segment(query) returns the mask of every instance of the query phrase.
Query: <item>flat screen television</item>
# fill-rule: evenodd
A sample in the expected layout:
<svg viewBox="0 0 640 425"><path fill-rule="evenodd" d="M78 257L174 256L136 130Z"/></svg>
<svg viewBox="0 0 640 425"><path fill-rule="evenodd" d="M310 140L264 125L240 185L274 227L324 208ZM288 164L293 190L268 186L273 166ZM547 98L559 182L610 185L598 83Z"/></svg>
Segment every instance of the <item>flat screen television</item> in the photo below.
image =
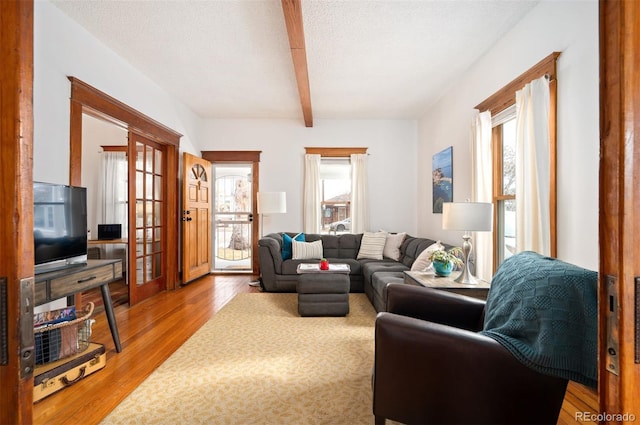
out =
<svg viewBox="0 0 640 425"><path fill-rule="evenodd" d="M36 270L36 274L57 269L86 263L87 247L87 207L86 188L57 184L38 182L34 182L34 250Z"/></svg>

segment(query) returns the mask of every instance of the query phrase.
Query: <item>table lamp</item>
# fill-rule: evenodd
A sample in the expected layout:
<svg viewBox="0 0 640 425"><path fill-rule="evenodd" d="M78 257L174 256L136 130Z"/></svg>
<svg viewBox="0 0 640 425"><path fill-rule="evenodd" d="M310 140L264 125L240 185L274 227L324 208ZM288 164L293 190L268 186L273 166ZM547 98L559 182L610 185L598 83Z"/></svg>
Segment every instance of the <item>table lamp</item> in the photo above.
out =
<svg viewBox="0 0 640 425"><path fill-rule="evenodd" d="M446 230L461 230L465 232L463 236L464 243L462 247L464 259L463 267L459 277L454 282L466 284L476 284L480 281L472 275L469 269L469 259L472 249L471 238L470 231L491 231L493 222L493 205L490 203L468 202L452 202L443 204L443 216L442 227Z"/></svg>

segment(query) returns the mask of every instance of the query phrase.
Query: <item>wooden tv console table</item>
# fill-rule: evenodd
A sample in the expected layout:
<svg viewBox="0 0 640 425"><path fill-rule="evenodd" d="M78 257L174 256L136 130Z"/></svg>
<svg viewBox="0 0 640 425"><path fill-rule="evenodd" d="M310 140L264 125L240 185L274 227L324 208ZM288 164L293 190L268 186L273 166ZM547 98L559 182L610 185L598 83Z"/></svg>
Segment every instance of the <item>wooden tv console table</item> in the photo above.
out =
<svg viewBox="0 0 640 425"><path fill-rule="evenodd" d="M41 305L61 298L68 297L93 288L100 287L105 308L107 319L117 353L122 351L109 288L109 283L122 277L122 263L120 259L109 259L107 260L88 260L86 265L74 266L59 270L42 273L35 276L35 306Z"/></svg>

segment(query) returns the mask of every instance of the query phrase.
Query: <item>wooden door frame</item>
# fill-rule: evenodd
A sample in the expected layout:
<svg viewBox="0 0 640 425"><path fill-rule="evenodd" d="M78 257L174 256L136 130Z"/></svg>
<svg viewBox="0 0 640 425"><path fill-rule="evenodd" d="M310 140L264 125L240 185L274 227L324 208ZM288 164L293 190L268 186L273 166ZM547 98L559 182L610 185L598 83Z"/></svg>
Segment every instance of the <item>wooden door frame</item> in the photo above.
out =
<svg viewBox="0 0 640 425"><path fill-rule="evenodd" d="M30 355L33 361L35 355L33 346L21 346L21 328L31 329L31 334L24 337L33 339L32 318L20 317L21 298L30 299L30 308L33 308L34 253L33 248L33 100L33 1L3 0L0 5L3 26L0 30L0 101L2 114L0 118L0 143L2 150L0 161L0 202L3 208L0 213L0 243L3 248L0 258L0 302L6 308L0 308L0 326L7 339L0 341L0 423L33 423L33 368L21 363L21 358ZM25 288L25 293L21 295L21 287ZM29 297L29 278L31 293Z"/></svg>
<svg viewBox="0 0 640 425"><path fill-rule="evenodd" d="M252 274L260 275L258 254L259 222L257 215L257 194L259 190L259 168L261 151L201 151L201 157L207 160L213 164L220 163L252 163L252 209L254 216L251 233L252 235ZM212 186L211 191L216 190L213 186L216 182L212 182Z"/></svg>
<svg viewBox="0 0 640 425"><path fill-rule="evenodd" d="M612 414L640 414L640 243L638 239L640 231L640 4L636 0L600 0L600 158L599 191L600 195L599 232L599 399L600 411ZM618 328L612 332L619 344L612 357L613 345L607 337L611 319L618 319ZM601 422L623 422L612 417Z"/></svg>
<svg viewBox="0 0 640 425"><path fill-rule="evenodd" d="M165 161L167 174L165 179L167 197L164 214L167 223L166 236L164 241L166 256L162 257L165 263L167 289L175 289L179 286L178 255L178 250L169 249L169 240L177 243L179 231L179 205L178 201L179 185L178 173L179 161L179 145L182 135L84 82L74 77L68 77L71 83L70 122L70 174L69 179L71 185L80 185L81 181L82 135L82 116L85 111L94 116L101 117L108 121L117 121L130 131L138 133L166 147L167 149ZM135 252L135 239L130 236L128 246L129 252Z"/></svg>

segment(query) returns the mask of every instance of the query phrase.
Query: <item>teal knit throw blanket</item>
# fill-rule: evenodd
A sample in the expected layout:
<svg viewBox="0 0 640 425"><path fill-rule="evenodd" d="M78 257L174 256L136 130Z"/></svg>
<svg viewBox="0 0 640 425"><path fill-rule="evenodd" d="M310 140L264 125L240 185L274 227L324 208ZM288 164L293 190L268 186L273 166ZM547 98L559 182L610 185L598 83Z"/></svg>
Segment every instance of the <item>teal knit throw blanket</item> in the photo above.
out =
<svg viewBox="0 0 640 425"><path fill-rule="evenodd" d="M545 257L533 252L522 252L505 260L493 278L486 306L483 334L494 339L506 348L521 362L539 372L578 382L594 388L597 386L597 273L550 257Z"/></svg>

